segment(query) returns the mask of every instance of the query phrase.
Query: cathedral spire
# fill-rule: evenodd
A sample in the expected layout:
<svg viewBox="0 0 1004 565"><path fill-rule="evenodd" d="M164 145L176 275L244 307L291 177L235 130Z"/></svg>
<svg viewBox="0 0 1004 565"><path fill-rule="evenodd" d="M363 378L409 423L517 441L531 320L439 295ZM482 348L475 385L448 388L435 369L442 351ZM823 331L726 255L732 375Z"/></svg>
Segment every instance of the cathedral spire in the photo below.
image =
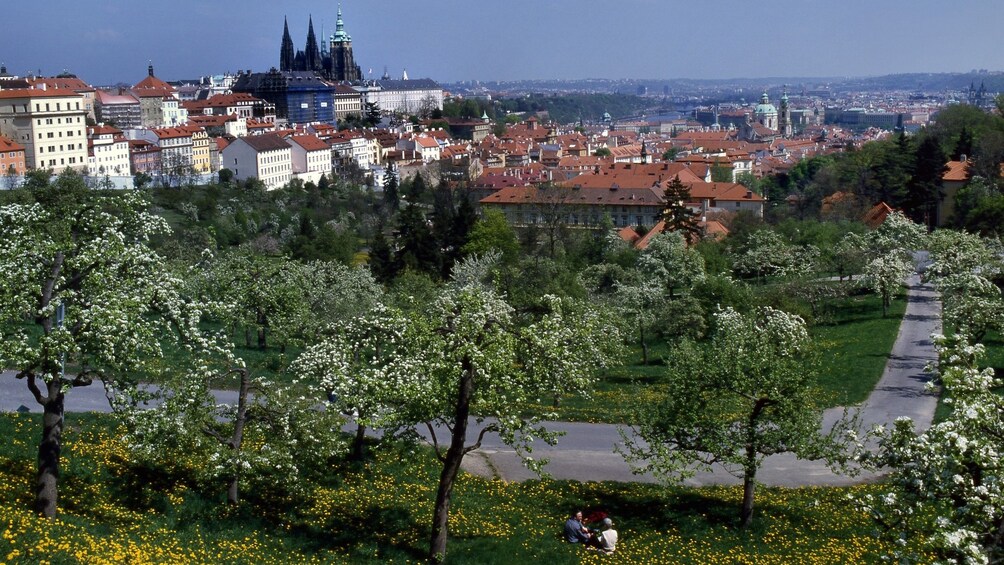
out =
<svg viewBox="0 0 1004 565"><path fill-rule="evenodd" d="M281 43L280 54L280 71L291 71L293 66L295 55L294 47L288 28L288 21L284 16L284 31Z"/></svg>
<svg viewBox="0 0 1004 565"><path fill-rule="evenodd" d="M330 39L334 43L343 43L351 41L351 37L345 32L340 2L338 6L336 25L336 30Z"/></svg>
<svg viewBox="0 0 1004 565"><path fill-rule="evenodd" d="M321 69L321 63L319 46L317 42L312 23L312 16L310 16L308 26L308 31L305 49L305 62L307 71L317 71Z"/></svg>

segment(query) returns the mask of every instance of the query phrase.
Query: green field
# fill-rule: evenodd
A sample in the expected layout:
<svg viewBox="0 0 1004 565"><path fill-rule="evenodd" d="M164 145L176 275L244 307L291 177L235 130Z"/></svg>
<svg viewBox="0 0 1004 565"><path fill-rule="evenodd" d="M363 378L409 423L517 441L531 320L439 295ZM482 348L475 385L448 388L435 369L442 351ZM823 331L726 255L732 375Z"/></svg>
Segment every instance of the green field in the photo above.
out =
<svg viewBox="0 0 1004 565"><path fill-rule="evenodd" d="M369 461L352 465L336 462L318 467L324 472L310 479L306 496L284 493L281 476L272 489L248 490L245 502L236 508L223 505L222 486L194 480L194 462L180 463L170 470L130 466L114 420L107 416L68 414L66 465L62 480L61 515L54 522L36 518L30 509L35 445L41 420L37 415L1 414L0 425L0 505L0 563L162 563L423 563L437 475L428 451L402 447L381 452ZM693 489L636 484L537 481L510 483L462 475L454 495L447 563L683 563L710 564L875 563L887 547L872 536L874 525L848 502L848 494L877 491L876 485L850 488L760 489L755 524L747 531L736 528L741 489L729 487ZM603 557L562 542L559 535L565 515L576 509L605 512L615 520L621 539L616 556Z"/></svg>
<svg viewBox="0 0 1004 565"><path fill-rule="evenodd" d="M828 407L859 404L864 401L880 378L897 335L906 304L903 296L894 300L887 316L883 318L880 299L876 294L850 296L834 303L829 322L809 328L819 352L819 383L822 407ZM664 359L672 353L666 342L652 342L649 346L649 364L644 366L639 346L632 348L625 364L602 375L591 398L567 397L557 406L542 401L540 411L556 411L560 420L617 423L629 422L638 406L659 397L666 369Z"/></svg>

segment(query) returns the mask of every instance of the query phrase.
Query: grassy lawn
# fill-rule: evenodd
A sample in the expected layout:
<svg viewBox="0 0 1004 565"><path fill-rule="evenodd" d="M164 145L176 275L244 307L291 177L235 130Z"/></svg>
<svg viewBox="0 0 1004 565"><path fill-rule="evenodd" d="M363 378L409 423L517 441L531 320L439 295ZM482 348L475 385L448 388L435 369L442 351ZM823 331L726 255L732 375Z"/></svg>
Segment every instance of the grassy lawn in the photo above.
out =
<svg viewBox="0 0 1004 565"><path fill-rule="evenodd" d="M106 416L68 414L60 518L48 523L30 512L34 455L41 418L36 415L0 414L0 531L0 562L17 563L405 563L421 563L428 542L437 471L427 452L387 451L364 463L326 465L326 474L316 478L306 496L249 491L244 504L235 508L222 505L222 487L193 480L184 473L146 469L143 476L127 463L114 420ZM736 527L740 487L693 489L636 484L535 481L513 484L462 475L454 493L447 562L459 564L558 563L685 563L706 564L873 563L887 547L871 535L875 526L846 500L849 494L878 491L875 485L850 488L760 489L754 526L743 532ZM576 509L605 512L616 521L621 538L616 557L594 555L560 540L561 525L568 513Z"/></svg>
<svg viewBox="0 0 1004 565"><path fill-rule="evenodd" d="M905 296L900 296L894 300L887 316L883 319L880 298L872 294L849 296L832 305L829 323L809 328L820 351L820 374L819 385L822 390L821 403L826 407L857 404L863 402L881 377L906 307ZM632 347L625 364L602 375L591 398L567 397L557 408L543 401L538 410L556 412L560 420L617 423L629 422L637 406L659 397L661 384L666 370L664 361L672 352L666 343L652 342L649 346L649 364L643 365L640 347ZM1004 347L1002 347L1002 364L1004 364Z"/></svg>
<svg viewBox="0 0 1004 565"><path fill-rule="evenodd" d="M821 359L819 384L825 395L824 402L825 406L855 405L864 402L881 376L898 333L900 324L906 308L905 296L899 296L893 301L886 318L882 317L881 300L877 295L867 294L848 298L835 307L833 324L812 327L811 332L820 349Z"/></svg>

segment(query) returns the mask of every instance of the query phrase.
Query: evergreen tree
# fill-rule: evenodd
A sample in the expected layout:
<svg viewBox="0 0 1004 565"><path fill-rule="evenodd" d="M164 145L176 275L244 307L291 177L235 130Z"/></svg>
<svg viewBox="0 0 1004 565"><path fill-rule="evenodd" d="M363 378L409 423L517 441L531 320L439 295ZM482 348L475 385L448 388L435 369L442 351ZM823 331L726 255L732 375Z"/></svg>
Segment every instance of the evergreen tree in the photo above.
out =
<svg viewBox="0 0 1004 565"><path fill-rule="evenodd" d="M457 206L452 228L452 245L459 249L465 245L468 239L470 232L477 220L477 214L467 194L463 194Z"/></svg>
<svg viewBox="0 0 1004 565"><path fill-rule="evenodd" d="M452 249L454 243L452 233L455 215L454 193L445 180L440 182L433 193L433 209L431 217L433 239L443 254L440 274L444 279L448 277L452 268L453 261L458 255L460 249Z"/></svg>
<svg viewBox="0 0 1004 565"><path fill-rule="evenodd" d="M440 271L440 253L424 212L414 203L409 203L400 213L398 219L398 227L395 233L396 252L394 256L395 269L399 271L408 269L438 275Z"/></svg>
<svg viewBox="0 0 1004 565"><path fill-rule="evenodd" d="M327 191L330 185L327 175L322 174L318 182L318 190L323 193Z"/></svg>
<svg viewBox="0 0 1004 565"><path fill-rule="evenodd" d="M969 129L963 124L959 137L952 155L952 160L961 160L963 155L970 157L973 155L973 136Z"/></svg>
<svg viewBox="0 0 1004 565"><path fill-rule="evenodd" d="M904 211L913 221L927 225L929 229L933 229L938 223L938 206L943 197L942 190L942 176L946 170L946 158L936 138L932 136L926 136L917 149L914 171L907 188L907 195L904 205Z"/></svg>
<svg viewBox="0 0 1004 565"><path fill-rule="evenodd" d="M383 225L377 227L373 240L370 245L370 268L373 275L376 280L382 283L387 283L393 279L396 275L396 271L390 247L384 233Z"/></svg>
<svg viewBox="0 0 1004 565"><path fill-rule="evenodd" d="M388 165L383 179L384 201L390 207L392 211L396 211L399 207L399 182L396 174L392 167Z"/></svg>
<svg viewBox="0 0 1004 565"><path fill-rule="evenodd" d="M427 186L423 176L419 173L413 177L407 191L408 199L414 202L417 202L427 190Z"/></svg>
<svg viewBox="0 0 1004 565"><path fill-rule="evenodd" d="M379 123L381 118L381 111L378 105L374 102L369 102L365 104L364 111L364 121L367 126L372 127Z"/></svg>
<svg viewBox="0 0 1004 565"><path fill-rule="evenodd" d="M681 232L690 244L699 239L700 231L697 219L686 203L690 197L689 188L680 181L678 174L667 186L664 193L665 208L661 219L665 222L665 232Z"/></svg>

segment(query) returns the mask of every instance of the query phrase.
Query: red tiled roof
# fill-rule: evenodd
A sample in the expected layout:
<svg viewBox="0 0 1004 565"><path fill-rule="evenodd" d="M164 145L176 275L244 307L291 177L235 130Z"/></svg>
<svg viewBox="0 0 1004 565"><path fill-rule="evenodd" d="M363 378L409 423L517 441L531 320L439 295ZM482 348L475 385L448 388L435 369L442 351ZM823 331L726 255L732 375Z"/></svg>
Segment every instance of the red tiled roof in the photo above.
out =
<svg viewBox="0 0 1004 565"><path fill-rule="evenodd" d="M20 151L24 152L25 147L12 140L4 136L0 135L0 152Z"/></svg>
<svg viewBox="0 0 1004 565"><path fill-rule="evenodd" d="M530 204L552 202L556 200L562 204L577 205L655 206L662 204L661 190L646 188L620 188L615 190L591 188L558 188L558 193L553 190L544 191L535 187L511 187L502 189L497 192L482 199L481 204L508 204L523 203Z"/></svg>
<svg viewBox="0 0 1004 565"><path fill-rule="evenodd" d="M312 134L306 134L302 135L297 135L287 138L288 142L295 143L307 151L330 151L331 149L330 145Z"/></svg>
<svg viewBox="0 0 1004 565"><path fill-rule="evenodd" d="M87 130L89 136L105 135L109 134L114 135L121 135L123 131L115 127L107 125L97 125L88 127Z"/></svg>
<svg viewBox="0 0 1004 565"><path fill-rule="evenodd" d="M155 135L160 139L171 139L176 138L191 137L192 131L183 127L168 127L164 128L157 128L152 130Z"/></svg>
<svg viewBox="0 0 1004 565"><path fill-rule="evenodd" d="M764 202L763 197L751 191L743 185L737 183L715 182L695 182L687 184L692 199L713 199L719 201L740 201L744 200L754 202Z"/></svg>
<svg viewBox="0 0 1004 565"><path fill-rule="evenodd" d="M969 174L968 169L969 165L968 161L948 161L946 165L948 169L942 176L942 181L966 182L969 178Z"/></svg>
<svg viewBox="0 0 1004 565"><path fill-rule="evenodd" d="M41 77L30 80L31 84L36 85L44 84L49 88L56 88L77 91L87 91L92 92L96 90L81 79L75 77L69 78L63 78L53 77L49 78Z"/></svg>
<svg viewBox="0 0 1004 565"><path fill-rule="evenodd" d="M894 211L890 206L883 202L879 202L864 214L862 221L871 228L874 229L880 226L885 220L888 215Z"/></svg>
<svg viewBox="0 0 1004 565"><path fill-rule="evenodd" d="M37 88L33 89L8 89L0 90L0 99L24 98L69 97L81 97L82 95L72 90L56 88L52 88L40 89Z"/></svg>
<svg viewBox="0 0 1004 565"><path fill-rule="evenodd" d="M166 82L152 75L149 75L133 86L133 90L142 90L151 91L155 90L164 91L171 93L175 92L175 88Z"/></svg>
<svg viewBox="0 0 1004 565"><path fill-rule="evenodd" d="M97 90L95 96L99 105L137 104L136 105L140 104L139 100L134 95L127 91L125 91L121 94L101 90Z"/></svg>
<svg viewBox="0 0 1004 565"><path fill-rule="evenodd" d="M251 136L239 138L257 152L269 151L285 149L289 149L289 146L283 138L275 134L262 134L264 135Z"/></svg>

